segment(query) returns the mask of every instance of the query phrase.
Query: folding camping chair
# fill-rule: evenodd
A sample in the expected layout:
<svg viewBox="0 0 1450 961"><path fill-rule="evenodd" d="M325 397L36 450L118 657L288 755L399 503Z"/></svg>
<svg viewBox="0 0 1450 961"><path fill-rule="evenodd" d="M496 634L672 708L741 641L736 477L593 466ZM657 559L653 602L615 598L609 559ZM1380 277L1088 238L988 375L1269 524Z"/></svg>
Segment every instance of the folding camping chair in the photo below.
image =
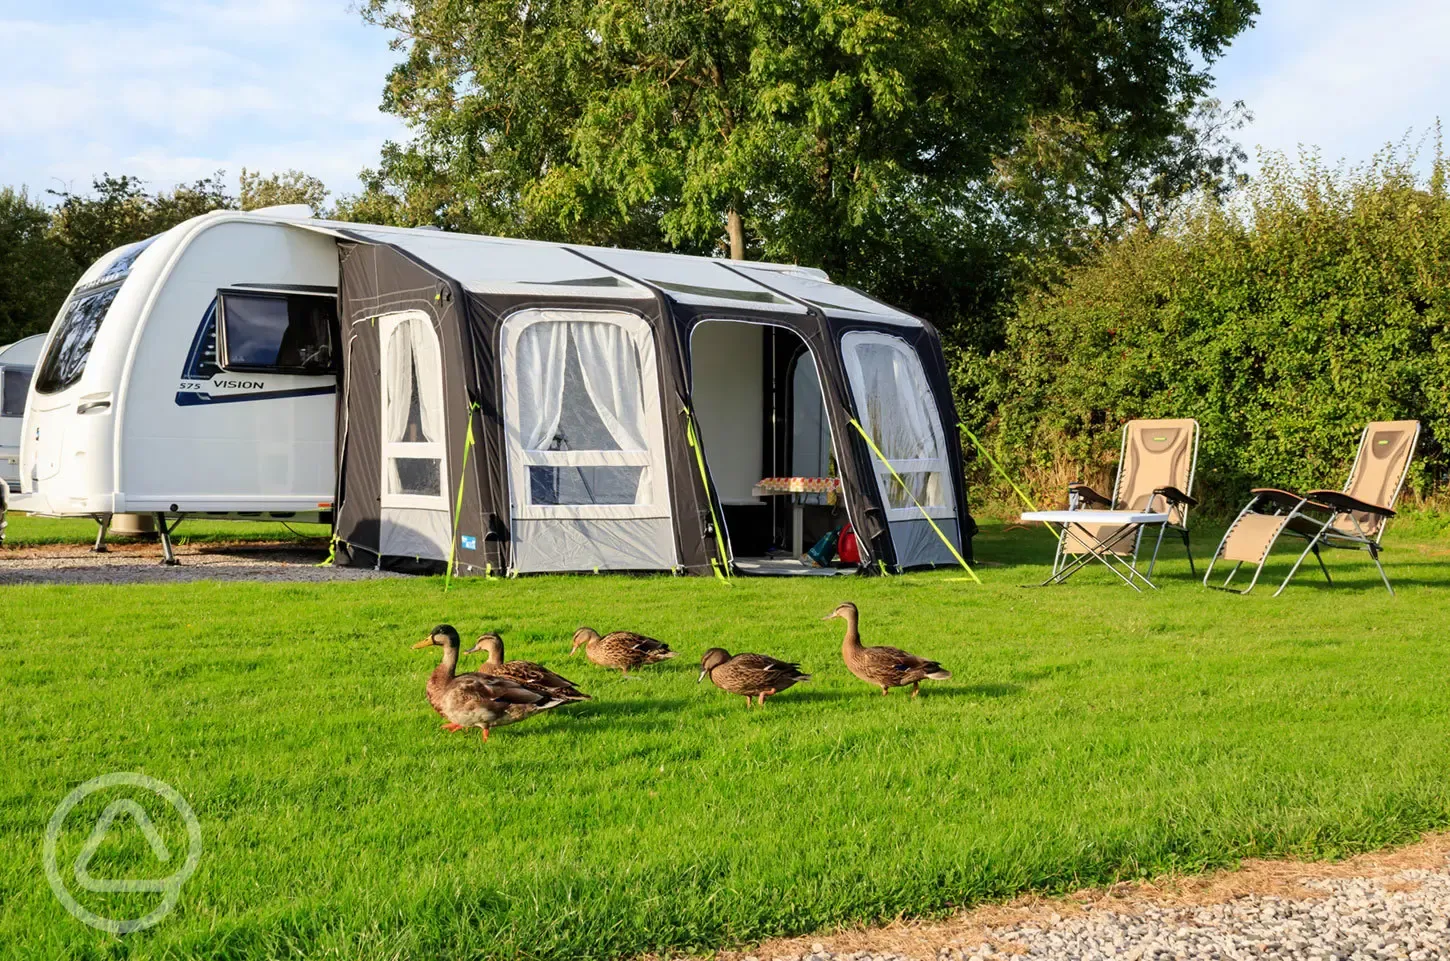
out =
<svg viewBox="0 0 1450 961"><path fill-rule="evenodd" d="M1069 485L1069 510L1104 508L1111 510L1166 513L1168 519L1158 524L1158 535L1146 576L1150 581L1166 530L1178 532L1187 551L1191 573L1196 574L1189 544L1188 511L1198 502L1191 496L1198 452L1199 432L1196 419L1131 420L1123 428L1118 471L1111 500L1081 482ZM1053 571L1055 580L1091 559L1082 555L1107 554L1129 559L1129 567L1136 571L1143 534L1152 524L1064 524L1059 536Z"/></svg>
<svg viewBox="0 0 1450 961"><path fill-rule="evenodd" d="M1418 421L1373 422L1364 429L1350 476L1342 491L1313 490L1303 494L1277 489L1253 489L1252 498L1225 534L1205 574L1205 587L1219 558L1236 562L1220 588L1225 589L1244 562L1257 564L1253 579L1240 594L1247 594L1255 586L1272 547L1285 530L1308 542L1274 596L1281 594L1308 554L1313 552L1329 584L1333 584L1320 552L1323 547L1368 551L1389 593L1395 594L1379 559L1381 538L1408 473L1421 429Z"/></svg>

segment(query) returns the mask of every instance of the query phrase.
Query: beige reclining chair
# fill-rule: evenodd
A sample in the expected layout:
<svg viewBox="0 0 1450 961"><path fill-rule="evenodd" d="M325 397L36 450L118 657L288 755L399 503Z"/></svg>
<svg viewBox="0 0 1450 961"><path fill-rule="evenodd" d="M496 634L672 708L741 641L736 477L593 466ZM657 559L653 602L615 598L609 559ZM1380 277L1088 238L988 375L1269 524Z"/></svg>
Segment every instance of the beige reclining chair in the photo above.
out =
<svg viewBox="0 0 1450 961"><path fill-rule="evenodd" d="M1168 523L1161 525L1146 576L1151 579L1166 528L1176 531L1183 540L1192 573L1196 574L1189 545L1188 510L1198 502L1191 496L1198 449L1198 422L1192 419L1133 420L1124 425L1118 472L1111 500L1081 482L1069 486L1069 510L1098 508L1168 513ZM1095 537L1097 550L1128 559L1135 570L1145 527L1137 525L1085 524L1061 529L1053 572L1059 575L1071 558L1093 552L1084 537Z"/></svg>
<svg viewBox="0 0 1450 961"><path fill-rule="evenodd" d="M1281 594L1308 554L1313 552L1326 578L1333 584L1320 552L1323 547L1368 550L1389 592L1394 593L1379 558L1380 542L1408 472L1420 431L1418 421L1373 422L1364 429L1355 462L1343 491L1315 490L1302 494L1276 489L1253 489L1252 498L1227 531L1205 573L1204 585L1225 589L1244 562L1257 565L1253 579L1241 593L1246 594L1255 586L1274 543L1286 531L1308 542L1274 596ZM1220 559L1236 562L1221 586L1208 584L1213 565Z"/></svg>

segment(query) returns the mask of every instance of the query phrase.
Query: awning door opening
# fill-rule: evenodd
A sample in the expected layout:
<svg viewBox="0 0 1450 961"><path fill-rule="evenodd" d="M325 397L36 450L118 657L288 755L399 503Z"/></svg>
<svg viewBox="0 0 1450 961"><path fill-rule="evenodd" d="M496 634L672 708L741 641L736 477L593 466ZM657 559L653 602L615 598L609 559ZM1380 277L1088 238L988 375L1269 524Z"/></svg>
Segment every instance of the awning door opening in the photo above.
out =
<svg viewBox="0 0 1450 961"><path fill-rule="evenodd" d="M692 401L713 488L722 506L731 555L741 572L771 574L828 574L854 570L854 566L837 563L818 568L800 558L823 536L840 529L848 520L843 501L832 491L837 475L834 448L815 363L802 338L786 328L739 321L709 320L695 326L691 340Z"/></svg>

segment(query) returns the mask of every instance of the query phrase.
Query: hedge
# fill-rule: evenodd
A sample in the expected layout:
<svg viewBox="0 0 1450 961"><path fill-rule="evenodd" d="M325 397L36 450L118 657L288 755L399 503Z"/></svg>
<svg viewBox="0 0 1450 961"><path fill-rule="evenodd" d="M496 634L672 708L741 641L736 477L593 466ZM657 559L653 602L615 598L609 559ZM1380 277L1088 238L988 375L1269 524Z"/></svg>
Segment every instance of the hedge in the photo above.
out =
<svg viewBox="0 0 1450 961"><path fill-rule="evenodd" d="M1009 473L1045 503L1062 502L1065 483L1079 477L1106 483L1117 459L1120 425L1137 417L1195 417L1202 424L1197 493L1218 512L1237 509L1251 486L1341 487L1363 425L1369 420L1417 418L1425 428L1410 484L1412 496L1426 496L1443 484L1449 464L1441 439L1450 438L1450 203L1446 182L1450 167L1437 149L1428 177L1417 177L1413 161L1387 152L1366 167L1334 171L1311 159L1299 165L1268 157L1258 178L1225 203L1207 203L1167 230L1141 233L1102 248L1050 289L1021 299L1006 324L1005 346L987 356L959 351L952 365L964 418ZM970 467L976 500L1005 508L1010 494L980 457Z"/></svg>

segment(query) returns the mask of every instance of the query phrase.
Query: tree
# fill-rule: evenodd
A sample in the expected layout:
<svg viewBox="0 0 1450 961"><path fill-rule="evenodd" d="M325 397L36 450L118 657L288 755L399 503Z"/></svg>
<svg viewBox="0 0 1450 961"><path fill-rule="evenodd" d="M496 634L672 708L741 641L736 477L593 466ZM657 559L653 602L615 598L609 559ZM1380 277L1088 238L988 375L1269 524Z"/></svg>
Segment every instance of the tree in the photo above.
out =
<svg viewBox="0 0 1450 961"><path fill-rule="evenodd" d="M46 329L78 273L64 249L48 232L50 212L44 205L30 198L25 191L0 187L0 346Z"/></svg>
<svg viewBox="0 0 1450 961"><path fill-rule="evenodd" d="M1055 249L1060 258L1075 259L1074 253L1138 230L1157 231L1197 198L1221 199L1247 181L1240 168L1248 158L1232 135L1253 118L1241 100L1226 108L1217 99L1206 98L1195 103L1182 103L1159 135L1132 149L1124 149L1123 138L1135 136L1132 130L1102 123L1100 117L1037 117L1017 149L997 162L998 181L1005 207L1032 249L1040 254Z"/></svg>
<svg viewBox="0 0 1450 961"><path fill-rule="evenodd" d="M315 216L323 217L325 200L329 192L321 180L304 172L293 169L263 177L260 171L250 171L243 166L240 176L240 209L253 210L271 206L305 204L311 208Z"/></svg>
<svg viewBox="0 0 1450 961"><path fill-rule="evenodd" d="M104 174L93 182L91 195L51 191L60 200L51 221L51 235L67 252L78 271L83 271L109 250L158 234L190 218L217 209L235 209L236 201L225 192L224 172L218 171L214 176L178 186L170 192L148 193L142 180L133 176Z"/></svg>
<svg viewBox="0 0 1450 961"><path fill-rule="evenodd" d="M387 151L370 194L409 221L487 232L607 242L654 236L662 246L816 263L846 281L871 276L893 288L919 288L914 277L885 278L879 257L898 249L897 229L916 227L910 262L950 263L964 238L969 252L989 249L1003 238L989 219L1006 217L994 165L1029 143L1033 129L1062 118L1106 133L1126 169L1145 169L1208 87L1208 67L1258 10L1253 0L1091 0L1047 7L1031 0L815 0L807 4L760 0L563 0L522 4L509 0L369 0L363 15L392 31L406 58L391 73L382 106L411 124L413 141ZM996 275L1003 260L999 251L966 275Z"/></svg>

